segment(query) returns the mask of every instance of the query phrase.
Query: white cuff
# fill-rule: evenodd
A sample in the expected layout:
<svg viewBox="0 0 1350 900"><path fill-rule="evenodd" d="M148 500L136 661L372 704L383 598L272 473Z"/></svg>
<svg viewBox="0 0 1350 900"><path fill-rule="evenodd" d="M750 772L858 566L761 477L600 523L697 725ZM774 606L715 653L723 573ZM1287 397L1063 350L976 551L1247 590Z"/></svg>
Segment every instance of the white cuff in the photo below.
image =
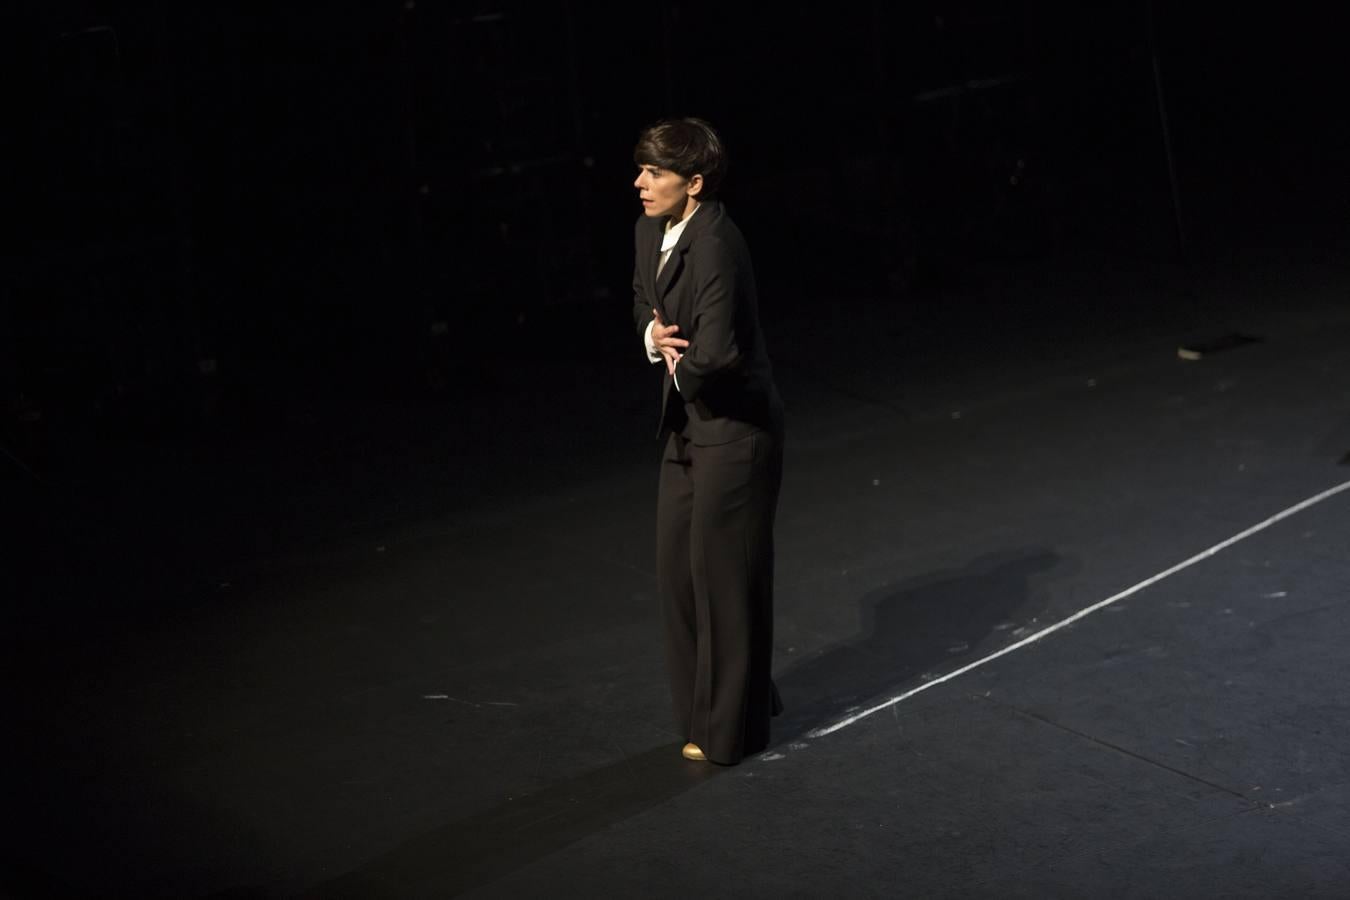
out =
<svg viewBox="0 0 1350 900"><path fill-rule="evenodd" d="M661 362L663 358L655 346L652 337L652 333L655 323L655 318L648 325L644 334L644 339L648 358L650 362L654 363Z"/></svg>

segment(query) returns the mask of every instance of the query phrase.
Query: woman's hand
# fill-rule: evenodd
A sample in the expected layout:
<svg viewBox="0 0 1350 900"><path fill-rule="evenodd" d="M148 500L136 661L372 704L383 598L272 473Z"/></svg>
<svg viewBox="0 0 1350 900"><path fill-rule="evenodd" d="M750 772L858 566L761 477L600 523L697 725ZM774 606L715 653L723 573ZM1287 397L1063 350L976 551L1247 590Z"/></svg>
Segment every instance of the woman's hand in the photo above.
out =
<svg viewBox="0 0 1350 900"><path fill-rule="evenodd" d="M665 360L669 374L673 375L677 364L682 356L681 349L689 347L689 342L685 339L674 336L679 330L679 325L665 325L659 312L653 308L653 314L655 321L651 334L653 344Z"/></svg>

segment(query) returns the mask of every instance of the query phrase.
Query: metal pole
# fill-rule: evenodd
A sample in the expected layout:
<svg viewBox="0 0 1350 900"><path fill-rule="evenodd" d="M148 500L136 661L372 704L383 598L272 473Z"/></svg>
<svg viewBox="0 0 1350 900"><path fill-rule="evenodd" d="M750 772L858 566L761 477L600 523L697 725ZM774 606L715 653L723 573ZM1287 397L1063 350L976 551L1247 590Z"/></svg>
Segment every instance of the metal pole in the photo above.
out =
<svg viewBox="0 0 1350 900"><path fill-rule="evenodd" d="M1166 157L1179 251L1183 264L1187 263L1187 243L1176 171L1168 118L1165 106L1160 64L1155 34L1153 8L1152 0L1146 0L1148 35L1150 47L1156 99Z"/></svg>
<svg viewBox="0 0 1350 900"><path fill-rule="evenodd" d="M674 49L670 35L678 24L679 12L678 6L673 7L669 4L660 4L660 20L662 40L663 85L665 106L663 116L670 116L675 115L672 67L671 57Z"/></svg>

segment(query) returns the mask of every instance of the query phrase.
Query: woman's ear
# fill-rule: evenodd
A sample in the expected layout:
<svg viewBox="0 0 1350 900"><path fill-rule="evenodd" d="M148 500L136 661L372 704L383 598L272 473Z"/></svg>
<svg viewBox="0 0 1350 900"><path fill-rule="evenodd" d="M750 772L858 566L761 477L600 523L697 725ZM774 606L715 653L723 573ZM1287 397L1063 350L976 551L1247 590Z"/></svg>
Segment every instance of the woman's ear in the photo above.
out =
<svg viewBox="0 0 1350 900"><path fill-rule="evenodd" d="M703 176L700 174L695 174L688 179L688 183L686 189L686 193L690 196L697 197L701 190L703 185Z"/></svg>

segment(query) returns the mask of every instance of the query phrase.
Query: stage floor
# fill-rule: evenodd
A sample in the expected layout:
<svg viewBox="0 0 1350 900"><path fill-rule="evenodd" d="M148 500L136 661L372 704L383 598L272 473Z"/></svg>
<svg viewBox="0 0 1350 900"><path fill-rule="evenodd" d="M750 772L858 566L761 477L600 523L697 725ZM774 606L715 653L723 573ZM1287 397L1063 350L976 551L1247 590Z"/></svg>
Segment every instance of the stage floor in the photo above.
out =
<svg viewBox="0 0 1350 900"><path fill-rule="evenodd" d="M787 706L769 751L729 769L682 761L668 708L652 568L656 471L653 385L634 349L630 371L614 356L562 366L504 366L495 381L439 408L304 422L297 440L260 436L219 449L130 451L95 475L31 494L46 540L20 583L38 603L11 616L13 702L5 886L14 896L263 897L865 896L964 897L1346 897L1350 887L1350 496L1350 390L1350 283L1343 255L1290 259L1274 254L1201 274L1203 291L1261 341L1193 362L1176 358L1181 332L1149 275L1083 269L1033 287L1063 297L1062 310L1019 323L1015 288L1006 305L947 303L901 314L889 302L838 304L826 318L765 313L789 418L785 481L777 523L776 678Z"/></svg>

